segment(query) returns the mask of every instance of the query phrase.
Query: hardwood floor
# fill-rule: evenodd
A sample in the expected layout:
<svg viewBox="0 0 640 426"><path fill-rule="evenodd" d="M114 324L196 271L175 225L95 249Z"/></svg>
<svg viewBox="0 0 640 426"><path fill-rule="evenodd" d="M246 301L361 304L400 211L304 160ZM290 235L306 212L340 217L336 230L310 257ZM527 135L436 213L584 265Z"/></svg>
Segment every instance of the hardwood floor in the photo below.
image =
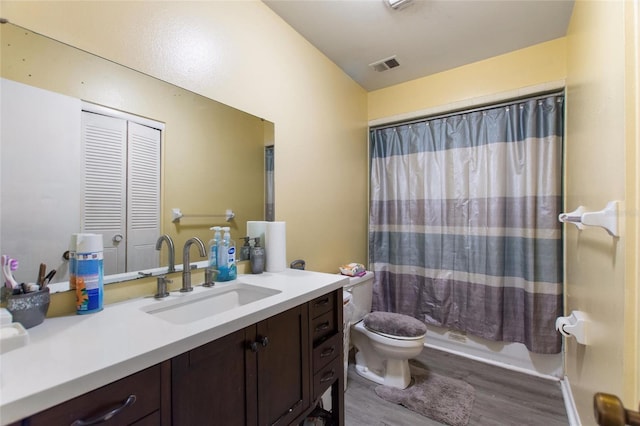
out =
<svg viewBox="0 0 640 426"><path fill-rule="evenodd" d="M469 423L470 426L492 426L521 425L565 426L569 424L559 382L536 377L472 360L430 348L425 348L419 357L409 362L439 374L463 380L472 385L475 390L475 399ZM348 375L348 386L345 396L345 426L393 426L438 425L442 424L397 405L390 403L378 397L373 389L378 385L359 376L350 363Z"/></svg>

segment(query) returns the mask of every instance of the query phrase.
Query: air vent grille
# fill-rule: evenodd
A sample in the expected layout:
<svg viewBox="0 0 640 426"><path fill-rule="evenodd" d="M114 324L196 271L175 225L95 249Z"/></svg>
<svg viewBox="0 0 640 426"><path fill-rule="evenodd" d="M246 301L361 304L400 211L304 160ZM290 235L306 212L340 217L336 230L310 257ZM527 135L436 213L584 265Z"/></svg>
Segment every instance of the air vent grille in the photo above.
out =
<svg viewBox="0 0 640 426"><path fill-rule="evenodd" d="M379 72L382 72L399 66L400 65L395 56L392 56L392 57L381 60L373 63L368 66L372 67L375 71Z"/></svg>

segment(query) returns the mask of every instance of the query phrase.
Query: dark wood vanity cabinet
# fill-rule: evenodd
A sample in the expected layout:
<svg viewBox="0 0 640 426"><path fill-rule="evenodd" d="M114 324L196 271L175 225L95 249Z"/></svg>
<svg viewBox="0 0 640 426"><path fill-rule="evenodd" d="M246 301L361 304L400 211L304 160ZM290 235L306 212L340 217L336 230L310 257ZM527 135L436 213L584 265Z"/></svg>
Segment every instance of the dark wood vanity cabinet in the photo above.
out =
<svg viewBox="0 0 640 426"><path fill-rule="evenodd" d="M169 363L165 362L154 366L75 398L32 416L22 421L22 426L66 426L70 425L81 426L92 424L111 425L117 426L126 425L144 426L149 425L170 425L170 419L167 405L169 390L166 385L168 381Z"/></svg>
<svg viewBox="0 0 640 426"><path fill-rule="evenodd" d="M256 406L247 398L251 385L245 378L245 373L252 357L246 349L245 330L240 330L171 359L171 408L173 425L194 425L217 424L233 426L249 424L256 414Z"/></svg>
<svg viewBox="0 0 640 426"><path fill-rule="evenodd" d="M260 425L289 424L306 410L310 403L310 372L307 305L304 304L239 331L211 342L172 359L172 416L174 425Z"/></svg>
<svg viewBox="0 0 640 426"><path fill-rule="evenodd" d="M306 411L310 404L310 346L308 330L309 317L307 303L261 322L256 325L255 341L258 347L256 354L257 361L256 376L257 381L258 425L289 425Z"/></svg>
<svg viewBox="0 0 640 426"><path fill-rule="evenodd" d="M215 425L234 426L293 425L302 423L307 415L318 408L320 396L331 387L331 409L327 412L335 425L344 425L343 402L342 293L340 289L203 345L166 361L22 420L21 425L84 425L101 416L109 417L104 425L175 426Z"/></svg>
<svg viewBox="0 0 640 426"><path fill-rule="evenodd" d="M330 407L323 407L323 411L330 416L332 425L344 425L344 382L343 331L343 309L342 290L338 290L315 299L309 303L310 317L310 333L312 345L312 399L317 402L327 390L331 389Z"/></svg>

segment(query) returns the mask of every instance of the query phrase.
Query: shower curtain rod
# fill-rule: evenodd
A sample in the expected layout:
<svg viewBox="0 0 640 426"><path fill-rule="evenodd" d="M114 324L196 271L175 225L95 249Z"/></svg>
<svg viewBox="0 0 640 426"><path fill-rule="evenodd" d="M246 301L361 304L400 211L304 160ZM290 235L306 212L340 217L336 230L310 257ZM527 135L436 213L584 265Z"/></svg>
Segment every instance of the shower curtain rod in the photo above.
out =
<svg viewBox="0 0 640 426"><path fill-rule="evenodd" d="M502 107L510 105L518 102L541 99L549 96L564 95L564 89L555 89L545 92L541 92L532 96L518 97L503 101L497 104L486 104L470 109L458 109L448 112L439 114L429 115L405 121L403 120L376 126L372 126L369 130L380 130L393 127L400 125L406 125L418 123L430 120L446 118L457 115L465 114Z"/></svg>

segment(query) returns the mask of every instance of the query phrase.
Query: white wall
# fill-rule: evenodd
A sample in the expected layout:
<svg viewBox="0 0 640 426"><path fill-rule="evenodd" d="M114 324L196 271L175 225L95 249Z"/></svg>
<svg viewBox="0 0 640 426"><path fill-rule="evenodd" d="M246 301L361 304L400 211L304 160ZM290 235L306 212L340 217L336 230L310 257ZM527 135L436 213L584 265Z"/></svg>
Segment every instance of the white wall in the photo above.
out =
<svg viewBox="0 0 640 426"><path fill-rule="evenodd" d="M48 268L58 270L59 278L65 275L66 262L62 261L62 255L68 248L70 235L80 230L81 212L81 161L80 136L81 101L77 99L0 78L2 128L1 132L0 177L2 200L0 215L0 252L18 260L22 267L13 273L18 282L36 282L38 265L44 261ZM56 227L50 228L50 223L55 223Z"/></svg>

